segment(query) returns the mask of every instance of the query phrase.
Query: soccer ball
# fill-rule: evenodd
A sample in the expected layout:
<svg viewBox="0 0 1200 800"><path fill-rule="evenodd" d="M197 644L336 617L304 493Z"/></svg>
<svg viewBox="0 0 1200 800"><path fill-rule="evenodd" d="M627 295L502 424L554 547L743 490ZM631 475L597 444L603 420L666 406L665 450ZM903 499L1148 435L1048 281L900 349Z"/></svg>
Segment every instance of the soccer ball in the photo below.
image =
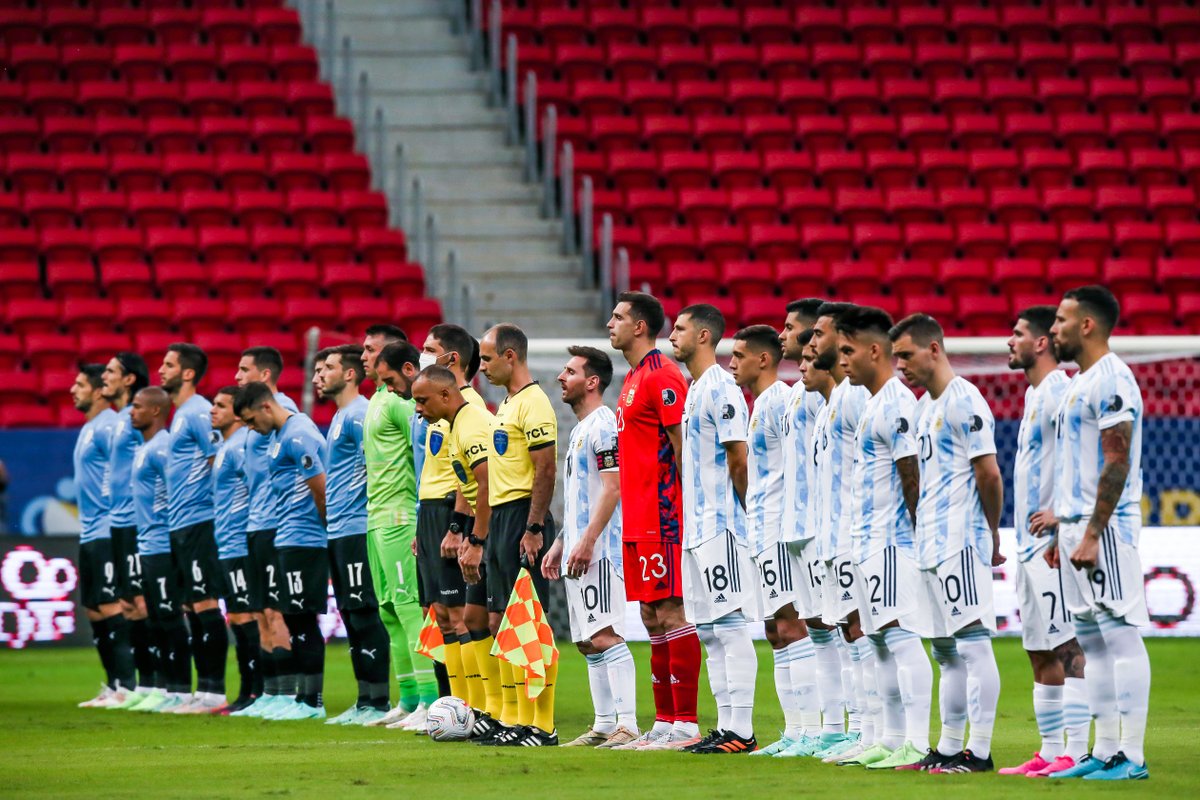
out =
<svg viewBox="0 0 1200 800"><path fill-rule="evenodd" d="M427 713L427 731L432 740L442 742L467 740L475 721L475 715L468 703L458 697L446 696L438 699L431 704Z"/></svg>

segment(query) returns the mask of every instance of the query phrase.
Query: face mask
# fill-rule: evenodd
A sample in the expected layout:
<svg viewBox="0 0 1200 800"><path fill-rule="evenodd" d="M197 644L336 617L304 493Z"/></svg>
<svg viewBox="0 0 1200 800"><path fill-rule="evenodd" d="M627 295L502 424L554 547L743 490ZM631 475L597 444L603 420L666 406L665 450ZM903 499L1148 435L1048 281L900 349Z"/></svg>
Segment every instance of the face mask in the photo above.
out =
<svg viewBox="0 0 1200 800"><path fill-rule="evenodd" d="M425 352L421 352L419 355L419 366L421 370L425 369L436 364L438 359L432 354Z"/></svg>

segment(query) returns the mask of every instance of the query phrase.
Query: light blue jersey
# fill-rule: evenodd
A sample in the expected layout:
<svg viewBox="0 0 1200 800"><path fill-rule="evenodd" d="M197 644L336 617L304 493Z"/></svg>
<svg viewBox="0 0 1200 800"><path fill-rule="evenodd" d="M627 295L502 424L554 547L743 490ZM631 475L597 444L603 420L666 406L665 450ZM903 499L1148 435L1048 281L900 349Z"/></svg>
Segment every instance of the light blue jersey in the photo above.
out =
<svg viewBox="0 0 1200 800"><path fill-rule="evenodd" d="M1088 519L1094 511L1099 478L1104 462L1100 432L1126 422L1132 425L1129 454L1130 467L1123 491L1111 517L1111 523L1121 540L1134 545L1141 520L1142 475L1141 463L1143 406L1140 389L1129 367L1114 354L1109 352L1085 372L1078 373L1070 381L1058 410L1054 500L1056 516L1062 519Z"/></svg>
<svg viewBox="0 0 1200 800"><path fill-rule="evenodd" d="M246 437L250 431L244 427L240 427L218 445L213 465L213 491L215 507L215 522L214 531L220 559L227 559L247 556L247 525L249 506L249 494L244 467Z"/></svg>
<svg viewBox="0 0 1200 800"><path fill-rule="evenodd" d="M170 454L170 434L164 429L137 448L132 467L132 495L134 503L137 532L138 552L140 556L170 554L170 541L168 525L168 496L166 470Z"/></svg>
<svg viewBox="0 0 1200 800"><path fill-rule="evenodd" d="M246 441L246 456L244 462L250 499L249 514L247 524L247 531L275 530L278 518L278 504L277 499L271 490L268 471L268 437L249 430ZM294 413L299 413L299 409L291 399L281 392L275 392L274 400L283 408Z"/></svg>
<svg viewBox="0 0 1200 800"><path fill-rule="evenodd" d="M782 424L784 437L782 470L784 479L782 507L781 538L786 543L804 543L816 537L816 527L813 521L814 498L810 498L810 487L815 487L815 466L812 458L811 441L817 418L824 406L824 397L818 392L806 390L800 380L789 389Z"/></svg>
<svg viewBox="0 0 1200 800"><path fill-rule="evenodd" d="M781 381L776 381L755 399L753 411L749 418L747 514L747 533L750 555L755 556L779 544L784 501L784 476L785 420L788 410L789 387Z"/></svg>
<svg viewBox="0 0 1200 800"><path fill-rule="evenodd" d="M566 480L564 484L564 518L561 533L563 541L562 552L562 568L565 572L570 555L587 530L595 512L595 506L602 492L602 473L618 473L617 433L615 413L606 406L600 406L578 423L572 431L565 459ZM621 510L619 501L611 517L598 538L593 549L592 563L606 558L619 574L622 569Z"/></svg>
<svg viewBox="0 0 1200 800"><path fill-rule="evenodd" d="M319 430L308 416L293 413L285 422L283 427L270 435L268 448L270 483L279 501L280 514L278 520L275 543L277 547L327 547L326 531L311 491L306 480L326 472L324 457L325 442Z"/></svg>
<svg viewBox="0 0 1200 800"><path fill-rule="evenodd" d="M917 430L921 475L921 490L917 508L916 537L918 565L923 569L933 569L948 558L956 557L967 547L973 547L977 558L986 564L991 564L993 548L991 534L977 486L972 461L978 457L995 454L994 418L988 405L977 388L962 377L955 377L936 400L927 395L922 398Z"/></svg>
<svg viewBox="0 0 1200 800"><path fill-rule="evenodd" d="M912 556L914 545L912 520L905 502L902 484L895 462L917 455L916 428L916 397L897 377L892 377L878 392L867 400L860 418L854 442L853 490L851 540L856 563L860 563L889 547L895 547Z"/></svg>
<svg viewBox="0 0 1200 800"><path fill-rule="evenodd" d="M421 479L426 456L426 441L429 434L429 423L420 415L414 413L411 418L412 439L413 445L413 456L415 472L415 483L418 499L420 495ZM419 498L416 505L420 506Z"/></svg>
<svg viewBox="0 0 1200 800"><path fill-rule="evenodd" d="M684 549L693 549L718 536L731 531L739 542L746 544L745 514L741 501L737 498L729 471L725 444L738 441L745 442L748 437L748 409L743 394L731 375L719 365L712 365L689 388L682 421L682 483L684 503Z"/></svg>
<svg viewBox="0 0 1200 800"><path fill-rule="evenodd" d="M144 441L142 434L131 426L131 409L128 405L117 413L117 419L114 425L109 467L110 472L109 483L111 488L112 504L110 515L110 526L116 528L130 528L135 526L136 521L132 495L131 475L132 465L136 451Z"/></svg>
<svg viewBox="0 0 1200 800"><path fill-rule="evenodd" d="M119 416L110 408L106 408L82 426L75 444L73 458L78 512L81 529L80 544L95 540L110 538L110 515L112 500L109 465L114 429Z"/></svg>
<svg viewBox="0 0 1200 800"><path fill-rule="evenodd" d="M212 429L210 411L212 403L197 393L176 409L170 428L171 444L167 472L169 499L169 530L174 531L215 518L212 492L210 459L214 457L220 434Z"/></svg>
<svg viewBox="0 0 1200 800"><path fill-rule="evenodd" d="M828 562L850 553L851 545L850 531L852 520L854 452L854 436L869 394L865 387L851 385L846 377L831 392L829 399L817 418L811 443L817 484L810 489L810 499L816 498L813 520L817 527L818 557Z"/></svg>
<svg viewBox="0 0 1200 800"><path fill-rule="evenodd" d="M365 397L357 396L345 408L339 409L332 420L326 440L325 459L327 470L327 530L330 539L367 532L366 487L366 467L363 449L363 426L369 401Z"/></svg>
<svg viewBox="0 0 1200 800"><path fill-rule="evenodd" d="M1029 519L1032 514L1050 508L1053 501L1056 439L1055 430L1059 405L1069 382L1067 374L1061 370L1054 370L1047 374L1037 387L1027 387L1019 430L1014 470L1014 525L1019 559L1024 562L1039 554L1054 538L1050 536L1034 537L1029 531Z"/></svg>

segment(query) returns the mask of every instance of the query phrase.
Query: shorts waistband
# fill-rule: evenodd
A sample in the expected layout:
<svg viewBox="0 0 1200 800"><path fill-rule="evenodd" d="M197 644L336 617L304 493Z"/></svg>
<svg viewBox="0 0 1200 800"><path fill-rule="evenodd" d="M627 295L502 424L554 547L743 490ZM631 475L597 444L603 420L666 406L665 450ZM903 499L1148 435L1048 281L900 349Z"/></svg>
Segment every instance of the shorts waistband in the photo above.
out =
<svg viewBox="0 0 1200 800"><path fill-rule="evenodd" d="M527 506L531 504L531 497L524 497L491 506L493 512L511 507L515 507L519 505L525 505Z"/></svg>
<svg viewBox="0 0 1200 800"><path fill-rule="evenodd" d="M448 507L453 508L455 504L455 498L452 496L444 498L423 499L419 501L421 506L429 506Z"/></svg>

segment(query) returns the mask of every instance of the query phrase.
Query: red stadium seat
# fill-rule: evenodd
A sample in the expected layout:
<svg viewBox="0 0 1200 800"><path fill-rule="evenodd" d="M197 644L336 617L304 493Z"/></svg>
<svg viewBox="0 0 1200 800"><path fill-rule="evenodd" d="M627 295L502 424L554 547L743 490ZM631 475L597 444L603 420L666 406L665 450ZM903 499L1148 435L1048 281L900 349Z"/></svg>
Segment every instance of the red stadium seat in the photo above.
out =
<svg viewBox="0 0 1200 800"><path fill-rule="evenodd" d="M803 260L788 259L775 263L780 288L785 297L800 297L823 296L828 290L828 283L826 277L826 267L824 262Z"/></svg>
<svg viewBox="0 0 1200 800"><path fill-rule="evenodd" d="M882 284L888 286L894 296L905 296L910 294L923 295L933 294L938 284L936 265L931 261L891 260L885 265L880 279Z"/></svg>
<svg viewBox="0 0 1200 800"><path fill-rule="evenodd" d="M46 265L46 285L52 295L59 298L76 297L95 297L97 288L96 271L92 263L88 260L84 261L53 262ZM86 240L90 243L90 237Z"/></svg>
<svg viewBox="0 0 1200 800"><path fill-rule="evenodd" d="M105 294L119 302L127 299L151 297L153 290L152 277L150 267L142 262L110 262L99 265L99 283Z"/></svg>

